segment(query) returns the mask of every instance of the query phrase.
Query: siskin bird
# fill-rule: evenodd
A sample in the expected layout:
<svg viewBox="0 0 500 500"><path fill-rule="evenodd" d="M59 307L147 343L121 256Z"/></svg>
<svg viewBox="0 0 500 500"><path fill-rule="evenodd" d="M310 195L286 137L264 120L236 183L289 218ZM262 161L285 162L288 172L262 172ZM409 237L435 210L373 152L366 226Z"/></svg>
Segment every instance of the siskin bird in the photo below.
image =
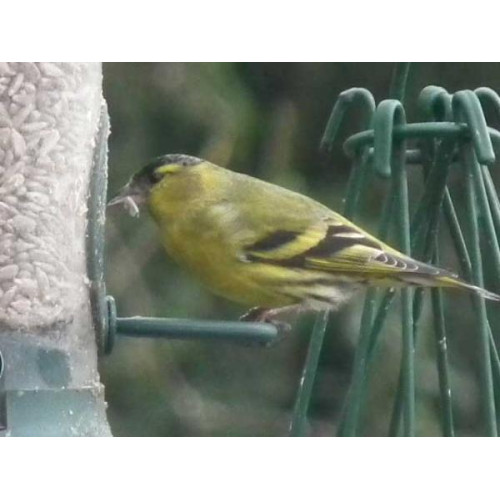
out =
<svg viewBox="0 0 500 500"><path fill-rule="evenodd" d="M136 174L108 205L125 204L134 216L139 214L138 206L146 205L159 228L162 242L168 254L182 266L188 269L216 294L253 308L245 318L270 322L277 313L289 308L308 309L336 308L347 300L359 288L370 286L400 287L405 286L446 287L470 290L487 299L500 300L500 296L460 280L455 274L418 261L392 248L325 206L305 196L249 176L227 170L202 159L180 154L168 154L155 159Z"/></svg>

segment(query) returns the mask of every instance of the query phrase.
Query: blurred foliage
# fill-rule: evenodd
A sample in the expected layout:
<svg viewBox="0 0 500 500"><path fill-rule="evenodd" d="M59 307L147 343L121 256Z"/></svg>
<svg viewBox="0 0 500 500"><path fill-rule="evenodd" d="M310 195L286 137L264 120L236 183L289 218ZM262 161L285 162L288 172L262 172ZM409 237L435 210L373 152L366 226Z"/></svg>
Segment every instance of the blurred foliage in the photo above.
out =
<svg viewBox="0 0 500 500"><path fill-rule="evenodd" d="M340 211L350 166L339 142L329 159L318 154L319 141L336 96L344 89L356 86L367 87L378 101L388 96L392 65L384 63L110 63L104 65L104 91L111 117L109 189L111 195L139 168L156 155L181 152L209 159L213 162L300 191ZM109 407L109 417L114 434L131 436L286 435L312 323L311 315L304 315L294 326L293 335L272 348L251 348L222 343L119 339L112 355L101 362L101 371ZM134 220L120 212L111 212L107 224L107 287L117 300L119 316L146 315L201 318L236 319L244 310L210 294L166 257L158 242L153 224L146 213ZM348 385L363 298L363 293L349 305L331 316L313 397L310 422L310 435L334 435ZM474 325L468 296L447 294L450 353L458 434L474 434L479 414L477 361L474 356ZM387 435L400 357L400 324L396 308L382 336L363 427L366 435ZM417 92L427 85L442 85L450 91L487 85L498 90L500 65L483 63L414 64L407 96L409 120L413 119ZM423 435L440 435L439 405L432 324L427 303L417 344L418 432ZM387 183L378 179L366 194L358 223L374 232ZM442 233L443 267L458 269L445 229ZM410 172L412 201L416 200L422 189L418 173ZM452 175L450 183L460 199L462 177ZM356 130L356 117L345 126L344 137Z"/></svg>

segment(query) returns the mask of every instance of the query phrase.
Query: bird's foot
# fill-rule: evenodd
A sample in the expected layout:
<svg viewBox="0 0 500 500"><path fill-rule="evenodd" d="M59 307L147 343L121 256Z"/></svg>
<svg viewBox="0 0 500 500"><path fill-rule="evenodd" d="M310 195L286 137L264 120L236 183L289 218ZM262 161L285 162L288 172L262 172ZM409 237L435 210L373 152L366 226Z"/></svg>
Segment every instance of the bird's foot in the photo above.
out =
<svg viewBox="0 0 500 500"><path fill-rule="evenodd" d="M265 318L265 313L269 311L270 310L260 307L254 307L250 309L239 318L239 321L250 322L261 322L265 321L264 316Z"/></svg>
<svg viewBox="0 0 500 500"><path fill-rule="evenodd" d="M276 327L278 335L274 340L264 345L267 347L273 346L287 338L291 331L291 325L285 321L280 321L275 318L284 308L276 309L267 309L260 307L254 307L239 318L240 321L253 322L262 322L270 324Z"/></svg>

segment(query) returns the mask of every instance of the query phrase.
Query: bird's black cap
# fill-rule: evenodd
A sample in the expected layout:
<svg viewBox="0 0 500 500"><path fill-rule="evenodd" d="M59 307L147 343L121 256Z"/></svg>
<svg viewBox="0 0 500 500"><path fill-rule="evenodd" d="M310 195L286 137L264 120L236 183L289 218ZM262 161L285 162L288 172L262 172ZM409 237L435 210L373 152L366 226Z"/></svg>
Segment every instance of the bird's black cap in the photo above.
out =
<svg viewBox="0 0 500 500"><path fill-rule="evenodd" d="M153 159L144 167L137 173L136 177L142 177L151 178L158 167L171 164L177 164L186 167L194 166L203 162L203 160L196 157L191 156L183 154L166 154Z"/></svg>

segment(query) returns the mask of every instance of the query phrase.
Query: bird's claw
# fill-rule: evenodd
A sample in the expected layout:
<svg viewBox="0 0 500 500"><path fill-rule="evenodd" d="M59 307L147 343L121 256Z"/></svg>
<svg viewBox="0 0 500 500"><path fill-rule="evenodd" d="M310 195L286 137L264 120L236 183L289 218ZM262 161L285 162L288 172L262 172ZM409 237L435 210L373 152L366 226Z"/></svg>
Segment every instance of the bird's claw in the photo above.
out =
<svg viewBox="0 0 500 500"><path fill-rule="evenodd" d="M250 322L261 322L265 321L265 314L267 311L266 309L259 307L253 307L241 316L240 315L239 321Z"/></svg>
<svg viewBox="0 0 500 500"><path fill-rule="evenodd" d="M269 347L273 346L287 338L291 331L291 326L288 322L279 321L272 317L270 310L259 307L254 307L239 318L240 321L253 322L260 322L270 324L276 327L277 331L277 337L270 342L263 344L265 347Z"/></svg>

